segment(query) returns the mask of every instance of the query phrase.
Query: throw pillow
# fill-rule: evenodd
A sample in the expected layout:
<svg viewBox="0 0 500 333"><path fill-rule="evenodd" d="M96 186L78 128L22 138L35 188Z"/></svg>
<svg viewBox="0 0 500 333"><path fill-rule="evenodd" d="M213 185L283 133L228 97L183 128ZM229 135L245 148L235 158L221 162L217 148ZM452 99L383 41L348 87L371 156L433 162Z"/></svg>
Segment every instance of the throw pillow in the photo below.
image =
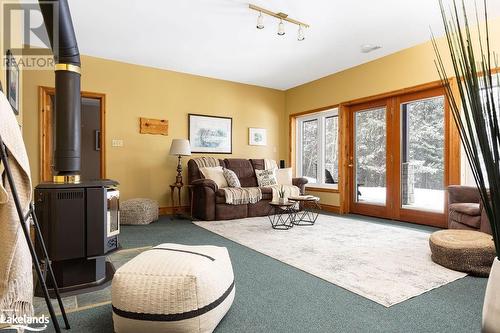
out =
<svg viewBox="0 0 500 333"><path fill-rule="evenodd" d="M203 167L199 168L200 172L201 172L205 179L209 179L214 181L216 183L219 188L223 188L228 187L228 184L224 176L222 166L218 166L216 167Z"/></svg>
<svg viewBox="0 0 500 333"><path fill-rule="evenodd" d="M231 187L236 188L240 188L241 186L241 184L235 172L229 169L223 169L223 174L230 188Z"/></svg>
<svg viewBox="0 0 500 333"><path fill-rule="evenodd" d="M280 185L293 185L292 182L292 168L285 168L283 169L278 169L276 170L276 174L277 184Z"/></svg>
<svg viewBox="0 0 500 333"><path fill-rule="evenodd" d="M255 170L255 172L257 180L259 187L267 187L275 185L277 185L277 182L275 174L275 169L270 169L268 170Z"/></svg>

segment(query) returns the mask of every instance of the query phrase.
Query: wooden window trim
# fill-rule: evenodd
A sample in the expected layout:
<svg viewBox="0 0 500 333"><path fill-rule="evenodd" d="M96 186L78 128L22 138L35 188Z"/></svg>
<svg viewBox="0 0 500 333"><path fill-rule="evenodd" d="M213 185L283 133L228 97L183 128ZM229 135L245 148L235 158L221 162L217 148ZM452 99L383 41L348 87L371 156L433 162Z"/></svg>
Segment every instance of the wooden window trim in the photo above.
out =
<svg viewBox="0 0 500 333"><path fill-rule="evenodd" d="M297 156L296 141L296 137L297 119L301 117L334 109L337 109L339 136L338 140L339 144L339 159L338 163L339 173L339 184L337 188L333 188L309 186L306 185L306 190L315 192L332 193L339 193L340 185L340 171L341 160L342 153L340 149L341 140L340 133L341 123L342 119L340 113L340 104L336 104L327 106L305 111L289 115L289 141L290 147L288 156L293 172L293 177L297 176L296 168Z"/></svg>
<svg viewBox="0 0 500 333"><path fill-rule="evenodd" d="M435 81L431 82L388 92L360 98L292 114L289 115L289 150L288 154L290 165L296 166L296 121L298 117L327 110L334 108L338 108L339 124L339 176L338 189L328 189L308 187L308 190L318 192L340 193L339 202L340 202L339 213L348 213L350 210L350 196L348 170L350 145L352 144L349 139L349 110L351 106L361 104L376 106L381 100L385 100L403 95L423 93L430 90L442 88L442 81ZM448 184L460 184L460 171L461 163L460 159L461 147L460 137L452 116L448 116L446 120L445 126L448 131L448 138L449 142L446 153L446 157L455 156L455 158L450 158L446 175ZM456 78L450 78L450 82L453 92L458 93L457 89ZM495 69L494 72L500 71L500 69ZM294 167L294 176L296 175Z"/></svg>

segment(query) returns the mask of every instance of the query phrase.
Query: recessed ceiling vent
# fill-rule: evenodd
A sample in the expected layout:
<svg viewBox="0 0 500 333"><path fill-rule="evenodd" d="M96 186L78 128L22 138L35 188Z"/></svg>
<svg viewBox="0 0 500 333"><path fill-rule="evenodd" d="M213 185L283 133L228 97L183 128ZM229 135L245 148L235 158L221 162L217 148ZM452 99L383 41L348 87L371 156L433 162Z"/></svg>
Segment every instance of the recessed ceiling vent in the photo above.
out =
<svg viewBox="0 0 500 333"><path fill-rule="evenodd" d="M361 46L361 52L364 53L369 53L371 52L382 48L381 46L372 44L365 44Z"/></svg>

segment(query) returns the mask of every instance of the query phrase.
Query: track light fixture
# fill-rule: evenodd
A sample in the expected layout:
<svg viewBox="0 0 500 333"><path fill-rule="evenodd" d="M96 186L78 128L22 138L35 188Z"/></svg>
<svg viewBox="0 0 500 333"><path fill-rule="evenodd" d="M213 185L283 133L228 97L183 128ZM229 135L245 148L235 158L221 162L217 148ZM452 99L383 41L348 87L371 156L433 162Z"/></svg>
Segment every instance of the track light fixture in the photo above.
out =
<svg viewBox="0 0 500 333"><path fill-rule="evenodd" d="M257 29L264 29L263 18L262 12L259 12L259 15L257 21L257 26L256 24Z"/></svg>
<svg viewBox="0 0 500 333"><path fill-rule="evenodd" d="M305 39L305 35L304 31L302 27L302 25L299 25L297 40L300 41L306 40Z"/></svg>
<svg viewBox="0 0 500 333"><path fill-rule="evenodd" d="M278 32L277 34L281 36L285 35L284 25L282 20L281 19L278 25Z"/></svg>
<svg viewBox="0 0 500 333"><path fill-rule="evenodd" d="M256 24L257 29L264 29L263 18L263 14L265 14L279 19L278 28L278 32L277 34L281 36L285 35L284 21L297 25L299 29L298 30L297 40L302 42L305 38L305 29L310 27L309 25L291 18L289 18L287 14L281 12L277 13L271 11L255 5L249 4L249 9L259 12L259 15L257 19L257 26Z"/></svg>

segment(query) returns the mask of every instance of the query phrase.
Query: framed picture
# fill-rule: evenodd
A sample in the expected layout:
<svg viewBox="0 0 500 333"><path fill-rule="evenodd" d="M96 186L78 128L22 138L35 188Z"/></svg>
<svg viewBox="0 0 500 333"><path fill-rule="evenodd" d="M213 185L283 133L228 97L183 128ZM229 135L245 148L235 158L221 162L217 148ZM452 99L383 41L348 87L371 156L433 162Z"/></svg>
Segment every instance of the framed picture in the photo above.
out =
<svg viewBox="0 0 500 333"><path fill-rule="evenodd" d="M263 128L249 128L249 145L266 146L267 144L267 130Z"/></svg>
<svg viewBox="0 0 500 333"><path fill-rule="evenodd" d="M195 114L189 114L189 137L192 153L199 153L222 154L232 154L232 118L228 117L211 116Z"/></svg>
<svg viewBox="0 0 500 333"><path fill-rule="evenodd" d="M17 116L19 113L19 88L20 90L19 83L19 68L12 53L8 49L7 54L7 79L6 96L11 105L14 112Z"/></svg>

